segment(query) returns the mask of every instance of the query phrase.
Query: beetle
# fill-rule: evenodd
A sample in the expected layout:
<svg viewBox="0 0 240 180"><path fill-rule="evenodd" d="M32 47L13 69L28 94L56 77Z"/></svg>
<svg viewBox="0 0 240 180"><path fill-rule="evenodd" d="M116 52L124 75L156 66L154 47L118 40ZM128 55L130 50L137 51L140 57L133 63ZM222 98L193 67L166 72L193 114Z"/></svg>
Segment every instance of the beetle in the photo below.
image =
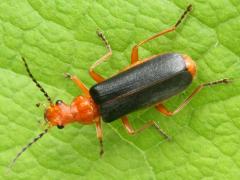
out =
<svg viewBox="0 0 240 180"><path fill-rule="evenodd" d="M154 106L160 112L167 116L174 115L184 108L191 100L202 88L219 84L228 83L232 81L229 79L223 79L211 82L201 84L173 111L169 111L163 104L163 102L173 96L177 95L188 87L196 75L196 65L189 55L177 53L169 53L154 55L140 61L138 54L138 48L144 44L162 35L175 31L181 22L192 9L192 5L189 5L174 26L158 33L140 42L133 47L131 55L131 64L119 73L114 75L110 78L106 79L94 70L100 64L108 59L112 55L112 51L110 45L102 32L98 30L97 34L104 43L108 52L93 64L88 71L90 75L97 83L89 89L85 86L83 82L73 75L66 73L64 77L71 79L82 91L84 94L75 98L70 105L65 104L62 100L58 100L54 103L48 94L44 89L37 81L32 74L25 59L22 59L29 76L36 85L43 93L50 105L45 109L44 118L49 126L21 150L11 162L10 167L14 164L24 151L48 132L51 127L56 126L61 129L66 125L74 122L78 122L85 125L92 124L96 125L97 136L100 146L100 155L103 155L103 135L101 125L101 118L104 122L109 123L120 118L126 131L131 135L141 132L150 126L154 126L162 136L168 139L170 138L159 126L154 120L149 121L140 128L136 130L130 125L127 115L132 112L145 107Z"/></svg>

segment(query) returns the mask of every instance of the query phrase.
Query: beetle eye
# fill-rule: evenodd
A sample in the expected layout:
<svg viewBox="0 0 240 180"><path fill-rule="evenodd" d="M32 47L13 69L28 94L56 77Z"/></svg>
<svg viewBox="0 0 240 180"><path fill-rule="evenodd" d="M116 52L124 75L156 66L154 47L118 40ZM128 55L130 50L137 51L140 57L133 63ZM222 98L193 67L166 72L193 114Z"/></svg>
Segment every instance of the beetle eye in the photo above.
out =
<svg viewBox="0 0 240 180"><path fill-rule="evenodd" d="M57 125L58 130L59 129L63 129L65 127L62 125Z"/></svg>
<svg viewBox="0 0 240 180"><path fill-rule="evenodd" d="M56 103L56 105L59 105L63 103L63 101L61 100L57 100Z"/></svg>

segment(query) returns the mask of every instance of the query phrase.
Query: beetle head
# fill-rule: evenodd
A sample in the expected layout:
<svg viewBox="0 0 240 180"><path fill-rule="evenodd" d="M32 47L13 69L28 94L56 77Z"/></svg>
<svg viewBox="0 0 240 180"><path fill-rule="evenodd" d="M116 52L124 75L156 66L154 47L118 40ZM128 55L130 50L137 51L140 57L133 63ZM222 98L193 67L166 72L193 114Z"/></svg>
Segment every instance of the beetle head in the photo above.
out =
<svg viewBox="0 0 240 180"><path fill-rule="evenodd" d="M71 118L72 120L72 116L70 111L70 107L67 105L61 100L57 100L55 104L49 104L51 105L47 108L46 109L44 115L45 120L48 121L51 126L56 126L60 129L61 129L65 126L64 125L68 123Z"/></svg>

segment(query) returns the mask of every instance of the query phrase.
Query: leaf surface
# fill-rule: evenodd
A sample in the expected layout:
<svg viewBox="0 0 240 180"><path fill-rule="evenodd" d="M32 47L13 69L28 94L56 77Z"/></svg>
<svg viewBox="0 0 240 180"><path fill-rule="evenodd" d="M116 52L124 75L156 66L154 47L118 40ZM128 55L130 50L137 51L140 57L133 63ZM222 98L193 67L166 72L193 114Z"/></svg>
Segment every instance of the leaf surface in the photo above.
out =
<svg viewBox="0 0 240 180"><path fill-rule="evenodd" d="M238 0L201 1L167 0L156 1L152 0L135 0L123 1L117 0L89 1L61 0L25 0L21 1L4 0L0 2L0 113L0 134L1 138L0 149L0 179L140 179L240 179L240 142L239 94L240 46L240 6ZM129 116L130 120L134 127L139 127L149 120L156 120L162 129L174 138L171 142L166 141L151 128L136 136L128 136L119 120L109 124L103 124L105 153L103 157L99 158L99 148L94 126L84 126L77 124L67 126L62 130L54 128L42 139L25 152L10 172L6 171L8 165L20 149L42 131L39 121L43 121L44 108L36 108L35 104L39 102L47 104L46 100L27 75L21 60L21 56L26 58L34 75L54 100L61 99L69 104L75 96L82 94L73 83L63 77L63 73L68 72L76 75L89 87L95 84L88 74L88 68L99 58L107 52L104 45L96 35L96 28L103 30L110 43L113 50L113 57L96 70L107 78L127 66L130 61L131 48L140 41L156 33L169 27L175 23L190 1L193 5L194 10L175 32L154 40L139 49L141 58L163 52L178 52L189 55L196 61L198 68L197 77L192 84L186 91L170 100L166 104L169 109L174 109L201 83L229 77L236 78L235 83L208 88L199 93L187 107L174 117L164 117L153 108L148 108L134 113Z"/></svg>

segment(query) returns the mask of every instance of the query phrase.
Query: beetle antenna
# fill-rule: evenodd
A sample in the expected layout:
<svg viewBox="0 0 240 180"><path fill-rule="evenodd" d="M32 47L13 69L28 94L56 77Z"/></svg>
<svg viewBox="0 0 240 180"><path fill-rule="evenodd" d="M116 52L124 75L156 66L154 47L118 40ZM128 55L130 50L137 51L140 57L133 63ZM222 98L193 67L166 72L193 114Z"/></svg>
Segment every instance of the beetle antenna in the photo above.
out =
<svg viewBox="0 0 240 180"><path fill-rule="evenodd" d="M36 137L29 143L24 147L22 149L15 157L9 165L8 168L11 169L15 163L18 158L29 148L32 147L30 146L36 142L45 135L48 131L50 127L49 127L47 128L41 133Z"/></svg>
<svg viewBox="0 0 240 180"><path fill-rule="evenodd" d="M42 93L43 91L44 96L46 97L50 104L53 104L51 99L49 95L48 94L44 89L37 81L32 74L24 57L22 57L22 59L24 63L26 70L27 71L29 76L35 84L40 90Z"/></svg>
<svg viewBox="0 0 240 180"><path fill-rule="evenodd" d="M188 6L182 15L174 26L175 26L176 29L177 27L182 21L185 17L192 9L192 5L191 4L189 5Z"/></svg>

